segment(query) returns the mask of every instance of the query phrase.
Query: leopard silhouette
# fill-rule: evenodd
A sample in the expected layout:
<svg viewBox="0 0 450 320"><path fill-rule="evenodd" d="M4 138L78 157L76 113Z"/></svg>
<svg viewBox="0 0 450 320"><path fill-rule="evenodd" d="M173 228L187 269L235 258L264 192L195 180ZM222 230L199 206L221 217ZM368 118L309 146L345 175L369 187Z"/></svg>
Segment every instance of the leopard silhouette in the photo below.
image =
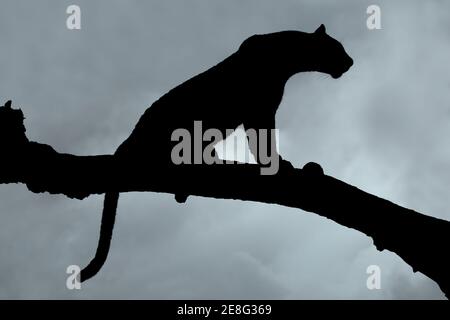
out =
<svg viewBox="0 0 450 320"><path fill-rule="evenodd" d="M246 129L275 129L275 115L282 99L285 85L290 77L300 72L319 72L328 74L333 78L338 78L353 66L353 60L346 52L342 44L327 34L325 26L321 25L318 29L311 33L296 31L284 31L267 34L254 35L245 40L236 52L208 70L188 80L171 90L156 101L144 112L131 134L118 148L114 155L120 159L132 160L137 165L142 164L156 168L160 172L173 169L174 164L171 159L171 151L174 145L171 137L174 130L183 128L192 133L194 121L201 121L204 129L214 128L223 132L223 137L227 136L227 129L242 126ZM106 260L109 251L119 196L118 192L107 192L105 195L99 242L95 256L81 272L80 279L84 281L94 276L101 268ZM291 163L280 157L280 173L292 168ZM257 150L258 143L249 143L249 148L256 161L260 163ZM180 202L185 202L188 195L179 192L175 199ZM275 144L274 138L269 135L266 142L271 147Z"/></svg>

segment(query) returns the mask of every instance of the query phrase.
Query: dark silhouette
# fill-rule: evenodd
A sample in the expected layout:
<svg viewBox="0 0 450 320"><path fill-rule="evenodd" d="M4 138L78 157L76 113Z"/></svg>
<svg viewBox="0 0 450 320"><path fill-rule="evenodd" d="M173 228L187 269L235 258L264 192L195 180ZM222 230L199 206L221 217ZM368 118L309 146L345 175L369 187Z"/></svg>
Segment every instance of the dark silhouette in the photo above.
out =
<svg viewBox="0 0 450 320"><path fill-rule="evenodd" d="M222 129L236 127L241 124L253 128L273 128L275 112L282 97L284 85L289 77L297 72L308 71L321 71L337 78L352 65L352 61L338 42L325 34L325 27L321 26L312 34L290 31L250 37L241 46L237 52L213 68L189 80L162 97L147 110L128 139L119 147L115 155L88 156L84 157L58 153L50 146L28 141L25 134L22 111L11 108L10 102L0 109L0 183L25 183L32 192L60 193L72 198L82 199L92 194L106 194L99 243L95 257L82 272L81 281L94 276L104 263L109 250L119 192L142 191L174 193L179 201L185 201L188 195L247 200L278 204L314 212L371 236L379 250L388 249L396 253L416 270L422 272L438 283L448 297L450 290L449 263L446 258L450 234L450 222L420 214L369 194L324 174L319 164L309 163L302 169L295 169L285 160L281 160L281 169L276 175L260 175L261 164L217 165L173 165L170 156L172 145L170 135L174 129L185 128L191 132L193 120L202 120L205 127Z"/></svg>
<svg viewBox="0 0 450 320"><path fill-rule="evenodd" d="M227 136L227 129L234 129L241 125L257 130L262 129L275 129L275 115L282 98L285 85L289 78L298 72L317 71L329 74L334 78L338 78L352 66L353 62L339 42L326 34L325 26L321 25L314 33L306 33L298 31L286 31L261 35L254 35L243 42L239 50L217 65L185 82L168 92L146 110L128 139L123 142L116 151L115 156L130 161L142 162L144 166L153 166L162 172L173 171L174 167L171 157L171 152L176 143L172 142L171 135L177 129L184 128L194 136L194 121L202 121L203 131L212 128L221 130L223 138ZM81 281L89 279L99 271L106 259L109 249L118 200L118 193L106 193L105 198L100 237L97 251L93 260L81 273ZM249 147L257 162L261 164L257 150L259 142L249 139ZM289 162L280 158L280 172L293 168ZM176 201L185 203L188 194L176 193ZM270 147L275 144L274 136L266 135L266 145Z"/></svg>

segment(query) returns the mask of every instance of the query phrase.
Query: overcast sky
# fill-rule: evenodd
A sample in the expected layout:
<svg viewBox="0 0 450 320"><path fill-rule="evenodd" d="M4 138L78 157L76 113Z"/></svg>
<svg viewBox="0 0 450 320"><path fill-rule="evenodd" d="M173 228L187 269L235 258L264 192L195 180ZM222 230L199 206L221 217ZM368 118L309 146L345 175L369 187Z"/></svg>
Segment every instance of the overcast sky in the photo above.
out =
<svg viewBox="0 0 450 320"><path fill-rule="evenodd" d="M376 195L426 214L450 220L449 198L450 174L450 26L449 1L380 1L382 30L367 30L366 9L373 1L253 0L180 0L122 1L114 0L42 1L2 0L0 14L0 102L10 99L25 112L28 138L51 145L59 151L81 155L112 153L129 134L142 113L153 101L173 87L224 59L249 35L291 29L312 32L323 22L329 34L341 41L356 64L339 80L317 73L300 74L289 80L277 118L280 134L281 154L299 168L311 160L320 163L328 174ZM416 273L394 253L377 251L368 237L324 218L296 209L248 202L190 197L185 205L176 203L172 194L130 193L121 196L110 256L101 272L77 291L66 290L66 267L72 264L87 265L96 249L103 197L94 196L82 201L46 194L34 195L22 185L0 185L0 298L172 298L275 299L332 298L345 299L444 298L438 286L420 273ZM72 32L66 28L66 9L71 3L81 6L82 30ZM368 290L366 268L370 265L381 266L381 290Z"/></svg>

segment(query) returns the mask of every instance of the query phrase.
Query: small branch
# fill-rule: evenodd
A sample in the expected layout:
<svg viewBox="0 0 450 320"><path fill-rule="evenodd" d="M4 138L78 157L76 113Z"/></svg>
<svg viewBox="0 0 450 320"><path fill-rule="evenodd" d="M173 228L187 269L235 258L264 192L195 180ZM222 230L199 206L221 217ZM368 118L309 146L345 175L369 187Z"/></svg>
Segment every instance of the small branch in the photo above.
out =
<svg viewBox="0 0 450 320"><path fill-rule="evenodd" d="M20 137L20 131L19 110L0 108L0 146L3 150L0 162L0 183L24 183L32 192L48 192L54 194L64 194L68 197L82 199L92 194L102 194L109 191L129 192L144 191L171 193L175 194L180 193L213 198L234 199L276 204L300 209L318 214L342 225L359 231L373 238L378 250L386 249L396 253L416 271L420 271L438 283L442 290L448 297L450 293L450 264L447 258L450 240L450 222L421 214L370 194L327 175L314 175L305 170L297 169L277 175L267 176L260 175L260 166L251 164L219 165L183 165L169 171L148 167L145 162L120 160L111 155L87 156L78 156L58 153L49 146L28 141Z"/></svg>

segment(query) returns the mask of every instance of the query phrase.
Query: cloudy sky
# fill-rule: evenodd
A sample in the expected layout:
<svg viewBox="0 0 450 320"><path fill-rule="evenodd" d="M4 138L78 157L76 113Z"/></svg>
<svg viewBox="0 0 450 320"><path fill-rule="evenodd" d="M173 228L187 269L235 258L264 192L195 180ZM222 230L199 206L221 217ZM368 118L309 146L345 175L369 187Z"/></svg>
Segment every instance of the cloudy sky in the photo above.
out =
<svg viewBox="0 0 450 320"><path fill-rule="evenodd" d="M289 80L277 118L280 133L281 153L298 168L311 160L320 163L327 173L369 192L426 214L450 220L449 198L450 172L450 25L448 1L376 1L381 8L382 30L368 30L366 9L373 1L251 0L178 0L124 1L112 0L44 1L2 0L0 15L0 100L10 99L25 112L28 138L54 146L58 151L82 155L112 153L129 134L141 114L153 101L176 85L217 63L235 51L248 35L291 29L312 32L323 22L329 34L341 41L356 63L339 81L318 73L300 74ZM301 299L306 298L369 299L422 298L442 299L443 295L435 283L412 269L393 253L377 251L368 236L302 210L248 202L191 197L183 206L175 202L172 195L145 193L122 194L110 256L101 273L78 290L66 289L66 267L72 264L85 265L93 256L97 241L103 197L93 196L83 201L71 200L61 196L32 194L22 185L0 185L0 298L146 298ZM82 30L72 32L66 28L66 9L71 3L81 6ZM381 290L368 290L366 268L370 265L381 266Z"/></svg>

